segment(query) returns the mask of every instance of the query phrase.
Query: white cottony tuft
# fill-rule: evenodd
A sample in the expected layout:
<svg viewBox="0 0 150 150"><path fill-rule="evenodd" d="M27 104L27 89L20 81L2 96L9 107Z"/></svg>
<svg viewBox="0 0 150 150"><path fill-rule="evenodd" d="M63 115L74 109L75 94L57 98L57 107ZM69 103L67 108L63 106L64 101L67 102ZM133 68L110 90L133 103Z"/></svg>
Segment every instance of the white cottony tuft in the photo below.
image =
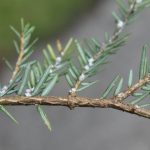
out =
<svg viewBox="0 0 150 150"><path fill-rule="evenodd" d="M57 57L56 60L56 65L61 64L59 63L63 60L62 59L61 57Z"/></svg>
<svg viewBox="0 0 150 150"><path fill-rule="evenodd" d="M89 65L88 65L84 66L84 68L85 70L89 70L90 69Z"/></svg>
<svg viewBox="0 0 150 150"><path fill-rule="evenodd" d="M123 28L124 26L124 22L121 20L119 20L117 24L118 29L119 28Z"/></svg>
<svg viewBox="0 0 150 150"><path fill-rule="evenodd" d="M134 4L131 4L130 6L130 10L132 10L134 8Z"/></svg>
<svg viewBox="0 0 150 150"><path fill-rule="evenodd" d="M31 93L30 92L26 92L25 95L26 97L30 97L31 95Z"/></svg>
<svg viewBox="0 0 150 150"><path fill-rule="evenodd" d="M29 97L33 95L30 94L34 91L34 86L33 88L27 89L26 88L25 96Z"/></svg>
<svg viewBox="0 0 150 150"><path fill-rule="evenodd" d="M30 89L26 89L26 93L29 93L33 91Z"/></svg>
<svg viewBox="0 0 150 150"><path fill-rule="evenodd" d="M86 70L89 70L92 65L93 67L94 58L89 58L88 60L88 64L84 66L85 71Z"/></svg>
<svg viewBox="0 0 150 150"><path fill-rule="evenodd" d="M64 56L64 51L63 52L62 50L61 55Z"/></svg>
<svg viewBox="0 0 150 150"><path fill-rule="evenodd" d="M56 62L61 62L61 57L57 57L56 60Z"/></svg>
<svg viewBox="0 0 150 150"><path fill-rule="evenodd" d="M76 88L72 88L72 90L71 88L69 92L71 92L69 93L76 92Z"/></svg>
<svg viewBox="0 0 150 150"><path fill-rule="evenodd" d="M135 106L137 109L141 107L137 105L136 105Z"/></svg>
<svg viewBox="0 0 150 150"><path fill-rule="evenodd" d="M5 86L0 90L0 94L5 94L8 88L9 87Z"/></svg>
<svg viewBox="0 0 150 150"><path fill-rule="evenodd" d="M112 39L109 39L109 43L112 43Z"/></svg>
<svg viewBox="0 0 150 150"><path fill-rule="evenodd" d="M29 93L33 91L35 89L33 88L29 88L31 89L26 89L26 92Z"/></svg>
<svg viewBox="0 0 150 150"><path fill-rule="evenodd" d="M8 88L9 87L5 86L1 89L3 90L7 90Z"/></svg>
<svg viewBox="0 0 150 150"><path fill-rule="evenodd" d="M54 71L51 69L50 68L49 73L52 73Z"/></svg>
<svg viewBox="0 0 150 150"><path fill-rule="evenodd" d="M26 98L27 97L31 97L31 93L25 93Z"/></svg>
<svg viewBox="0 0 150 150"><path fill-rule="evenodd" d="M88 59L89 66L92 66L94 61L94 58L89 58L91 59Z"/></svg>
<svg viewBox="0 0 150 150"><path fill-rule="evenodd" d="M82 73L79 78L80 81L83 81L85 79L85 75Z"/></svg>

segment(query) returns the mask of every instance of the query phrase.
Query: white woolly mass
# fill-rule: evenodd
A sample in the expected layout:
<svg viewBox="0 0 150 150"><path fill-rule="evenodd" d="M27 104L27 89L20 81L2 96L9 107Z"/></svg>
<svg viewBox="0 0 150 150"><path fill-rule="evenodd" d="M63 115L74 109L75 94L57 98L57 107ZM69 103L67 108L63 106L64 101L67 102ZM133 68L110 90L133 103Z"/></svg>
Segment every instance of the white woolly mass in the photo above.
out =
<svg viewBox="0 0 150 150"><path fill-rule="evenodd" d="M8 88L9 87L5 86L0 90L0 94L4 94Z"/></svg>
<svg viewBox="0 0 150 150"><path fill-rule="evenodd" d="M118 29L119 28L123 28L124 26L124 22L121 20L119 20L117 24Z"/></svg>
<svg viewBox="0 0 150 150"><path fill-rule="evenodd" d="M59 63L63 60L62 59L61 57L57 57L56 60L56 65L61 64Z"/></svg>
<svg viewBox="0 0 150 150"><path fill-rule="evenodd" d="M94 61L94 58L89 58L91 59L88 59L89 66L92 66Z"/></svg>
<svg viewBox="0 0 150 150"><path fill-rule="evenodd" d="M1 90L0 93L0 94L4 94L6 91L5 90Z"/></svg>
<svg viewBox="0 0 150 150"><path fill-rule="evenodd" d="M136 105L135 106L137 109L141 107L137 105Z"/></svg>
<svg viewBox="0 0 150 150"><path fill-rule="evenodd" d="M130 10L132 10L134 6L132 3L130 6Z"/></svg>
<svg viewBox="0 0 150 150"><path fill-rule="evenodd" d="M26 93L29 93L33 91L30 89L26 89Z"/></svg>
<svg viewBox="0 0 150 150"><path fill-rule="evenodd" d="M88 60L88 64L84 66L85 71L86 70L89 70L92 65L93 67L94 58L89 58Z"/></svg>
<svg viewBox="0 0 150 150"><path fill-rule="evenodd" d="M54 71L51 69L50 68L49 73L52 73Z"/></svg>
<svg viewBox="0 0 150 150"><path fill-rule="evenodd" d="M112 39L110 37L109 42L110 43L112 43Z"/></svg>
<svg viewBox="0 0 150 150"><path fill-rule="evenodd" d="M90 69L89 65L85 65L84 68L85 70L89 70Z"/></svg>
<svg viewBox="0 0 150 150"><path fill-rule="evenodd" d="M8 88L9 87L5 86L1 89L3 90L7 90Z"/></svg>
<svg viewBox="0 0 150 150"><path fill-rule="evenodd" d="M34 91L34 86L33 88L27 89L26 88L25 95L25 96L29 97L33 95L30 94Z"/></svg>
<svg viewBox="0 0 150 150"><path fill-rule="evenodd" d="M72 90L71 88L69 92L71 92L69 93L76 92L76 88L72 88Z"/></svg>
<svg viewBox="0 0 150 150"><path fill-rule="evenodd" d="M26 98L27 97L31 97L31 93L25 93Z"/></svg>
<svg viewBox="0 0 150 150"><path fill-rule="evenodd" d="M85 79L85 75L82 73L79 78L80 81L83 81Z"/></svg>
<svg viewBox="0 0 150 150"><path fill-rule="evenodd" d="M64 56L64 51L63 52L62 50L61 55Z"/></svg>

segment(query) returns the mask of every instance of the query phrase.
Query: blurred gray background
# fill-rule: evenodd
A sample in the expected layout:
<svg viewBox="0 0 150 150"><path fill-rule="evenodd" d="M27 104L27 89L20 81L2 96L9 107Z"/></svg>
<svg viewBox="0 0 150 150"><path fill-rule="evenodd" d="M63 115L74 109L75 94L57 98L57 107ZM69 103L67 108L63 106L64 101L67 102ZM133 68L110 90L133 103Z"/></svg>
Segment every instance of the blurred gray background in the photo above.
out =
<svg viewBox="0 0 150 150"><path fill-rule="evenodd" d="M49 150L47 149L56 150L150 150L150 120L142 118L122 112L116 110L108 109L77 108L71 111L67 108L59 107L45 107L52 125L52 131L50 134L45 126L36 112L35 107L9 107L9 109L16 117L20 124L19 126L15 125L12 121L2 115L0 117L0 149L5 150ZM101 80L98 84L84 91L81 95L92 97L99 97L107 85L116 74L119 74L126 78L128 75L130 69L134 69L135 78L135 82L138 77L138 68L142 46L146 43L150 44L150 9L147 9L139 15L135 23L133 23L126 31L132 33L127 44L119 50L116 55L111 56L109 60L111 63L104 66L104 70L94 78ZM71 37L82 39L90 37L95 37L103 42L105 30L111 34L114 27L114 23L111 14L112 10L116 10L116 5L114 1L108 0L102 3L101 1L97 2L93 9L90 10L85 14L75 20L73 24L68 25L68 28L62 34L58 35L59 39L65 42ZM60 84L55 87L51 93L51 95L58 95L62 96L67 94L68 88L64 80L62 80ZM6 76L9 76L7 71L3 74L1 74L1 80L6 81ZM44 47L44 41L39 47ZM51 39L53 42L55 39Z"/></svg>

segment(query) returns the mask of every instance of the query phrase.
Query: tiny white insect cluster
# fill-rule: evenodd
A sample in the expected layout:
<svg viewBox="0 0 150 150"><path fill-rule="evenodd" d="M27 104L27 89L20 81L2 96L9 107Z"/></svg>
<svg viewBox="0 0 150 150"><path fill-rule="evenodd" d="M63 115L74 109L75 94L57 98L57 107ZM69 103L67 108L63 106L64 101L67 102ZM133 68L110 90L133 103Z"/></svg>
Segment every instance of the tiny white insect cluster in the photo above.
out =
<svg viewBox="0 0 150 150"><path fill-rule="evenodd" d="M83 72L79 77L79 81L82 82L85 78L85 74ZM70 93L74 93L78 90L75 88L71 88L69 92Z"/></svg>
<svg viewBox="0 0 150 150"><path fill-rule="evenodd" d="M55 68L59 69L60 67L60 63L62 62L62 58L61 57L57 57L56 60L55 64Z"/></svg>
<svg viewBox="0 0 150 150"><path fill-rule="evenodd" d="M55 65L52 65L50 70L49 71L50 74L53 73L53 68L55 68L59 69L60 68L60 64L62 60L62 58L61 57L57 57L55 63Z"/></svg>
<svg viewBox="0 0 150 150"><path fill-rule="evenodd" d="M75 93L76 92L76 88L71 88L69 92L70 93Z"/></svg>
<svg viewBox="0 0 150 150"><path fill-rule="evenodd" d="M83 72L79 77L79 81L83 81L85 78L85 76Z"/></svg>
<svg viewBox="0 0 150 150"><path fill-rule="evenodd" d="M94 59L95 58L89 58L88 60L88 64L84 66L84 68L85 70L89 70L92 65L93 67Z"/></svg>
<svg viewBox="0 0 150 150"><path fill-rule="evenodd" d="M79 81L82 82L85 78L85 76L83 72L79 77ZM74 93L78 90L75 88L71 88L69 92L70 93Z"/></svg>
<svg viewBox="0 0 150 150"><path fill-rule="evenodd" d="M9 87L5 86L0 90L0 95L1 95L5 94L8 88Z"/></svg>
<svg viewBox="0 0 150 150"><path fill-rule="evenodd" d="M135 105L135 106L138 110L140 107L141 106Z"/></svg>
<svg viewBox="0 0 150 150"><path fill-rule="evenodd" d="M94 58L89 58L88 60L88 64L85 65L84 68L87 72L89 70L92 65L93 67L94 62ZM80 82L84 81L86 77L84 73L81 73L80 77L79 75L79 80ZM69 92L69 93L73 93L76 92L76 88L72 88Z"/></svg>
<svg viewBox="0 0 150 150"><path fill-rule="evenodd" d="M50 74L54 72L53 71L51 68L49 71Z"/></svg>
<svg viewBox="0 0 150 150"><path fill-rule="evenodd" d="M28 97L32 96L32 92L34 91L34 87L30 89L26 89L25 94L26 97Z"/></svg>
<svg viewBox="0 0 150 150"><path fill-rule="evenodd" d="M119 19L117 23L117 28L121 30L124 28L125 22L120 19ZM136 4L139 4L143 2L143 0L136 0ZM134 5L132 4L131 3L130 9L133 9Z"/></svg>
<svg viewBox="0 0 150 150"><path fill-rule="evenodd" d="M55 65L59 65L61 63L62 59L61 57L57 57L56 60L56 61Z"/></svg>
<svg viewBox="0 0 150 150"><path fill-rule="evenodd" d="M94 59L95 58L89 58L88 60L88 64L84 66L85 71L86 70L89 70L92 65L93 67ZM82 73L79 78L79 81L83 81L85 79L85 75L86 74Z"/></svg>
<svg viewBox="0 0 150 150"><path fill-rule="evenodd" d="M61 56L64 56L64 51L62 51L61 54Z"/></svg>
<svg viewBox="0 0 150 150"><path fill-rule="evenodd" d="M125 24L122 20L118 20L117 27L117 28L122 29L123 29L123 28Z"/></svg>

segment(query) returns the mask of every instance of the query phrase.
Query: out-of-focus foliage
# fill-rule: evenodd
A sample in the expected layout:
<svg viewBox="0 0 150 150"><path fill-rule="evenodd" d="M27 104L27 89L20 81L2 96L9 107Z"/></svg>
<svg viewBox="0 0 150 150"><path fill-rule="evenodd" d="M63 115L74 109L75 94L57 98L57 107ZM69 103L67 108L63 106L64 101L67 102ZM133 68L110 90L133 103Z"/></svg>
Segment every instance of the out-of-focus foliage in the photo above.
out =
<svg viewBox="0 0 150 150"><path fill-rule="evenodd" d="M11 40L13 35L10 31L9 29L9 25L13 25L17 28L19 26L18 21L21 18L23 18L36 26L36 36L40 37L41 38L53 36L59 32L72 20L91 5L94 1L90 0L31 0L33 1L25 0L1 0L0 9L0 51L1 55L0 56L5 56L12 47L11 43L12 44Z"/></svg>

